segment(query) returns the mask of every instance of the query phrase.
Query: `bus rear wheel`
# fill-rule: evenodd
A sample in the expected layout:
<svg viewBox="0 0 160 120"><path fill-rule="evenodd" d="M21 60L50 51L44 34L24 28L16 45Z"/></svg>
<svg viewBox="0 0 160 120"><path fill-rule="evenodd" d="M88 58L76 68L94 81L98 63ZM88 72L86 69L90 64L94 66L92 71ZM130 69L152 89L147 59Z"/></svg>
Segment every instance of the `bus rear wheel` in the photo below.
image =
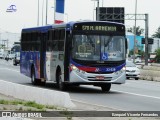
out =
<svg viewBox="0 0 160 120"><path fill-rule="evenodd" d="M60 90L65 91L66 90L66 86L63 82L61 76L61 72L59 71L56 76L57 80L57 85Z"/></svg>
<svg viewBox="0 0 160 120"><path fill-rule="evenodd" d="M32 67L31 74L31 81L33 85L37 85L38 83L38 79L35 78L35 72L33 68Z"/></svg>
<svg viewBox="0 0 160 120"><path fill-rule="evenodd" d="M109 92L111 88L111 83L109 83L101 85L102 92Z"/></svg>

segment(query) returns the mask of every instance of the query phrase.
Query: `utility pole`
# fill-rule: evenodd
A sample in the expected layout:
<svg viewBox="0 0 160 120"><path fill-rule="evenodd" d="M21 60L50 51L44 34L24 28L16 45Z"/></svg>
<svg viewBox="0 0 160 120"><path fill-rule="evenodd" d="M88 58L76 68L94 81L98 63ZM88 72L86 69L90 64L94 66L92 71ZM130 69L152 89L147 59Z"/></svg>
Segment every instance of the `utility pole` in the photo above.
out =
<svg viewBox="0 0 160 120"><path fill-rule="evenodd" d="M97 21L101 20L99 18L99 12L100 14L99 9L99 0L97 0Z"/></svg>
<svg viewBox="0 0 160 120"><path fill-rule="evenodd" d="M137 13L137 0L135 2L135 22L134 35L134 42L133 55L133 61L135 64L135 59L136 55L135 57L136 51L136 27Z"/></svg>
<svg viewBox="0 0 160 120"><path fill-rule="evenodd" d="M148 65L148 14L145 14L145 65Z"/></svg>

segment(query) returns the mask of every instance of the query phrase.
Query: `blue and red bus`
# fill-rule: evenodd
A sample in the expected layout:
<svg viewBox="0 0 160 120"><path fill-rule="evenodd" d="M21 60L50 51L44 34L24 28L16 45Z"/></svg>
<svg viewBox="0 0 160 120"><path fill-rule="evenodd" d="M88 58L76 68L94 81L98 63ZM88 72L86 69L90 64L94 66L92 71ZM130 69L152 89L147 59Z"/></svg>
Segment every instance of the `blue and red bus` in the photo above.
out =
<svg viewBox="0 0 160 120"><path fill-rule="evenodd" d="M66 89L69 85L92 85L101 87L102 91L107 92L111 89L111 84L121 84L125 83L126 78L125 69L126 58L127 44L125 36L125 27L123 24L105 21L106 22L98 21L80 21L78 22L71 22L63 24L29 28L22 29L21 45L21 49L20 68L21 73L31 78L32 84L44 84L48 81L52 81L57 83L58 87L62 90Z"/></svg>

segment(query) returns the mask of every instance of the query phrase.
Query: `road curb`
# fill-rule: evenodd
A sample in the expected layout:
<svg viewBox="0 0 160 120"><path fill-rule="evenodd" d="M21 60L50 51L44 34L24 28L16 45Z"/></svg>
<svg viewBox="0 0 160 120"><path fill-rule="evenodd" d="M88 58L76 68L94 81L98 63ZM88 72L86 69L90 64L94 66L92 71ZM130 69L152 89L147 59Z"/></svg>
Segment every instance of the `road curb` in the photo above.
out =
<svg viewBox="0 0 160 120"><path fill-rule="evenodd" d="M60 106L61 107L71 108L75 107L75 104L72 102L70 97L68 93L59 91L44 89L46 88L41 88L29 86L18 84L10 82L4 81L5 80L0 80L0 93L1 93L8 96L12 96L12 97L24 100L31 101L35 101L36 103L48 105Z"/></svg>

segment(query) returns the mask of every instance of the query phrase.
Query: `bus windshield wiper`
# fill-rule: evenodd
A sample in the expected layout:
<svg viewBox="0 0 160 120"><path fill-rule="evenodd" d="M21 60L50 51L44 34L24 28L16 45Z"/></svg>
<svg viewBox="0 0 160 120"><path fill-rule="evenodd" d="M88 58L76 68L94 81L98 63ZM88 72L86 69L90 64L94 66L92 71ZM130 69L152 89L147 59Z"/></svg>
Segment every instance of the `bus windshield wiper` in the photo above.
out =
<svg viewBox="0 0 160 120"><path fill-rule="evenodd" d="M104 46L107 47L111 41L112 40L112 36L110 36L107 42Z"/></svg>

